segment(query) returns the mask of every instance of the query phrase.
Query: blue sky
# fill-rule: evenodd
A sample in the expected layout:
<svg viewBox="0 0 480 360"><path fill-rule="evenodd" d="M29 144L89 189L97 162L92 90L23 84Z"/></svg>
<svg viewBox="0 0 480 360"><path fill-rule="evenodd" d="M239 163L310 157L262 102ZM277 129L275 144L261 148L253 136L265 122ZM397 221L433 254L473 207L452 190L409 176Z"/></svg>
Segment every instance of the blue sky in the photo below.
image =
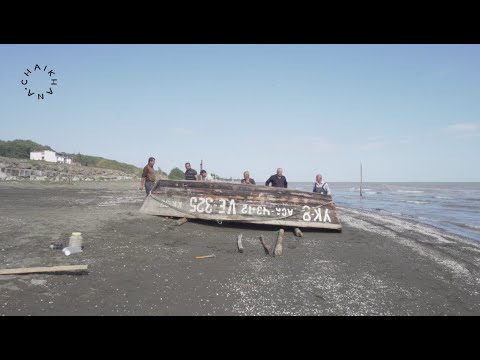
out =
<svg viewBox="0 0 480 360"><path fill-rule="evenodd" d="M144 167L149 156L156 156L158 166L167 171L188 161L198 170L202 159L207 170L225 176L241 177L245 169L258 181L264 181L281 166L288 181L314 181L315 173L322 173L326 181L358 181L359 163L363 163L364 181L480 181L479 157L480 153L480 45L164 45L0 45L0 140L30 139L60 151L100 156ZM29 78L33 92L45 92L51 85L47 72L53 69L58 80L52 95L44 94L44 100L28 95L21 81ZM34 72L28 78L23 74L27 68ZM33 71L36 64L47 71Z"/></svg>

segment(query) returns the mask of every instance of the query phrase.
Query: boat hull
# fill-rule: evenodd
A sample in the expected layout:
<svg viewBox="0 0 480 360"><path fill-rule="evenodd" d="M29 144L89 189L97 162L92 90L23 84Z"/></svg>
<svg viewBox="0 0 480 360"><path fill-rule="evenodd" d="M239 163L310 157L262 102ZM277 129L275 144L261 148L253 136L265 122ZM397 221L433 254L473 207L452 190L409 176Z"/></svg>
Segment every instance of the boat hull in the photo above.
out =
<svg viewBox="0 0 480 360"><path fill-rule="evenodd" d="M289 189L231 183L213 182L159 180L141 207L140 212L153 215L231 222L273 225L306 228L312 228L341 230L341 224L338 218L335 204L330 196Z"/></svg>

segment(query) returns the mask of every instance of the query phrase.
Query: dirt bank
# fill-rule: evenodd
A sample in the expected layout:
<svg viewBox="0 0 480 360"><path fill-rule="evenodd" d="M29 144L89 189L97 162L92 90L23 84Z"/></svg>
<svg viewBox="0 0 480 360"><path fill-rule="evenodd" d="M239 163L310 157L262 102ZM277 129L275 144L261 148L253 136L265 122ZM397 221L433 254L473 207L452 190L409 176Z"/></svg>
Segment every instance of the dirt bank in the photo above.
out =
<svg viewBox="0 0 480 360"><path fill-rule="evenodd" d="M137 174L126 173L122 171L88 166L72 165L60 163L54 163L43 161L34 161L23 159L0 157L0 181L41 181L61 183L72 183L82 181L108 181L131 180L139 176L140 172Z"/></svg>

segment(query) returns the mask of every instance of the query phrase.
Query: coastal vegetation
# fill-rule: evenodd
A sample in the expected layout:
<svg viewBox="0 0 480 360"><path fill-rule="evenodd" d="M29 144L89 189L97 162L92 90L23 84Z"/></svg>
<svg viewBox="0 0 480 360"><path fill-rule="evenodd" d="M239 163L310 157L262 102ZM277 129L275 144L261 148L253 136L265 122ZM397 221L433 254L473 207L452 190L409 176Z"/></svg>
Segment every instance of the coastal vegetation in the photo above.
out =
<svg viewBox="0 0 480 360"><path fill-rule="evenodd" d="M182 170L177 167L176 167L172 169L169 174L168 177L169 180L184 180L185 178L185 174Z"/></svg>
<svg viewBox="0 0 480 360"><path fill-rule="evenodd" d="M12 158L25 159L29 160L33 164L38 164L39 161L30 160L30 152L46 150L55 151L49 145L42 145L30 140L26 140L16 139L18 140L6 141L0 140L0 156ZM120 162L114 160L106 159L102 157L86 155L78 153L76 154L67 154L71 159L82 166L101 168L121 171L126 173L137 174L141 172L141 169L133 165Z"/></svg>
<svg viewBox="0 0 480 360"><path fill-rule="evenodd" d="M30 152L46 150L55 151L49 145L42 145L31 140L27 140L17 139L18 140L6 141L0 140L0 156L11 158L15 158L28 160L33 165L38 165L41 161L30 160ZM142 169L133 165L101 157L77 153L75 154L67 154L74 162L82 166L100 168L121 171L130 174L137 174L140 178ZM168 174L159 168L157 172L161 178L167 178L171 180L182 180L185 178L184 171L178 167L174 167ZM242 179L225 178L213 173L210 174L217 180L226 181L234 181L238 182Z"/></svg>
<svg viewBox="0 0 480 360"><path fill-rule="evenodd" d="M53 151L49 146L45 145L41 145L37 143L30 140L20 140L4 141L0 140L0 156L13 158L26 159L30 159L30 152L33 151L49 150Z"/></svg>
<svg viewBox="0 0 480 360"><path fill-rule="evenodd" d="M122 171L126 173L137 173L141 172L141 169L133 165L120 162L114 160L106 159L101 157L86 155L78 153L79 154L68 154L69 157L76 162L81 164L82 166L86 166L116 170Z"/></svg>

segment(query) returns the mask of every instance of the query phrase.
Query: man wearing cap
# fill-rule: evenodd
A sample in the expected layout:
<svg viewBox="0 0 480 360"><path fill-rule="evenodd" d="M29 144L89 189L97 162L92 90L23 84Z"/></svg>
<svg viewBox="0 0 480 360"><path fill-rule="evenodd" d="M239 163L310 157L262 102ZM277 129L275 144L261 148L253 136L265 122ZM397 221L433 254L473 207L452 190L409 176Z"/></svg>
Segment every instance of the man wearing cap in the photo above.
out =
<svg viewBox="0 0 480 360"><path fill-rule="evenodd" d="M143 173L142 173L140 190L143 190L145 187L146 195L148 196L153 187L155 183L156 177L154 170L155 158L151 156L148 160L148 164L143 168Z"/></svg>

